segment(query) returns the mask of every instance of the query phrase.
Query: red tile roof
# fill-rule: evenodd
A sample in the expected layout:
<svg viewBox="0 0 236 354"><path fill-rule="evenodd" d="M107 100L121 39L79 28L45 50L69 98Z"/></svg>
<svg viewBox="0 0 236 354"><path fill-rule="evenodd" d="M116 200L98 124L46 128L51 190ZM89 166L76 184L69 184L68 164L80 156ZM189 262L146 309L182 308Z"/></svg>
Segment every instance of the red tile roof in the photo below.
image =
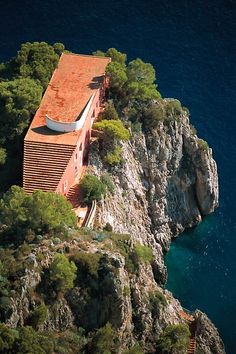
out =
<svg viewBox="0 0 236 354"><path fill-rule="evenodd" d="M104 75L106 66L110 62L110 58L99 57L86 55L72 54L62 54L60 58L58 66L55 70L37 111L25 138L26 141L35 141L53 143L74 145L77 140L79 132L60 133L52 131L46 127L46 114L52 119L61 122L73 122L77 119L91 96L98 88Z"/></svg>

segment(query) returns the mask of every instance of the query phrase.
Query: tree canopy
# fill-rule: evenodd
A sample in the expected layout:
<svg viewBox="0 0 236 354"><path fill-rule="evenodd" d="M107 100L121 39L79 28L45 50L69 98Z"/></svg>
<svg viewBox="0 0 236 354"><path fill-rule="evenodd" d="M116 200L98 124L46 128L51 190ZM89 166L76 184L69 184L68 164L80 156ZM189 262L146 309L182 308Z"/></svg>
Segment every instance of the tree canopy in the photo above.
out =
<svg viewBox="0 0 236 354"><path fill-rule="evenodd" d="M45 90L52 74L58 63L59 57L64 50L64 45L61 43L55 43L53 46L45 42L27 42L22 44L20 49L15 57L6 64L1 66L3 74L5 69L5 73L7 70L8 77L15 77L30 78L38 82ZM0 74L1 76L1 69Z"/></svg>
<svg viewBox="0 0 236 354"><path fill-rule="evenodd" d="M139 58L133 60L126 65L126 61L127 59L126 55L118 51L114 48L109 48L106 53L99 51L96 54L104 56L109 56L112 58L112 62L108 65L106 69L106 73L110 79L110 88L111 96L120 101L123 106L130 104L134 101L139 100L137 101L145 102L154 99L160 98L160 94L157 90L157 85L155 84L156 76L154 67L149 63L145 63Z"/></svg>
<svg viewBox="0 0 236 354"><path fill-rule="evenodd" d="M74 279L75 281L77 268L73 261L69 261L67 257L65 255L61 254L56 254L56 255L53 261L50 266L49 272L50 276L50 279L54 284L57 291L64 292L69 289L73 287Z"/></svg>
<svg viewBox="0 0 236 354"><path fill-rule="evenodd" d="M0 147L0 166L5 164L7 156L6 149Z"/></svg>
<svg viewBox="0 0 236 354"><path fill-rule="evenodd" d="M0 353L8 354L12 353L21 354L26 354L30 353L35 354L48 354L53 353L53 341L49 337L44 334L36 332L32 327L28 326L22 327L18 329L13 329L9 328L4 324L0 324Z"/></svg>
<svg viewBox="0 0 236 354"><path fill-rule="evenodd" d="M186 108L183 108L178 100L170 99L162 99L157 87L156 80L156 73L152 64L144 62L141 58L137 58L127 63L127 56L114 48L110 48L106 52L98 51L93 54L104 56L110 56L112 60L106 67L106 73L110 80L109 96L118 114L122 119L131 121L134 128L138 127L146 133L151 131L158 126L161 121L165 124L169 124L174 121L179 121L184 112L189 113ZM104 114L104 119L110 119L112 112L108 115ZM136 128L131 130L135 132ZM111 110L113 108L107 107ZM115 155L113 150L112 154Z"/></svg>
<svg viewBox="0 0 236 354"><path fill-rule="evenodd" d="M124 86L128 80L125 65L118 62L112 62L110 63L109 63L106 69L106 73L108 76L110 80L110 88L113 93L115 97L122 97L124 94L124 90L123 92Z"/></svg>
<svg viewBox="0 0 236 354"><path fill-rule="evenodd" d="M105 105L104 110L101 114L101 118L107 120L117 120L119 119L118 114L112 101L107 101Z"/></svg>
<svg viewBox="0 0 236 354"><path fill-rule="evenodd" d="M126 64L125 63L127 59L127 55L124 53L119 52L117 49L113 48L109 48L106 53L105 56L110 57L111 57L112 61L115 62L122 64Z"/></svg>
<svg viewBox="0 0 236 354"><path fill-rule="evenodd" d="M19 337L18 331L14 329L8 328L5 324L1 323L0 324L0 353L6 353L10 352L14 344L14 343Z"/></svg>
<svg viewBox="0 0 236 354"><path fill-rule="evenodd" d="M103 157L103 161L107 164L111 166L118 165L121 161L121 153L122 149L119 145L120 141L128 141L130 137L129 131L125 128L123 122L119 119L115 120L103 120L100 122L94 124L95 129L97 129L103 133L100 137L100 146Z"/></svg>
<svg viewBox="0 0 236 354"><path fill-rule="evenodd" d="M138 58L128 63L127 69L127 76L129 81L134 82L141 82L148 85L153 83L156 79L155 74L155 70L153 66L149 63L147 63L143 62L140 58Z"/></svg>
<svg viewBox="0 0 236 354"><path fill-rule="evenodd" d="M57 65L60 56L64 49L63 43L55 43L53 46L45 42L35 42L31 43L27 42L22 44L15 57L4 63L0 63L0 148L6 148L10 163L6 169L9 174L12 172L9 167L13 158L12 152L16 145L18 150L22 140L22 134L27 127L32 117L39 105L43 91L47 86L53 72ZM0 158L0 164L3 165L6 159L3 155L3 151L1 151ZM19 153L19 158L22 156Z"/></svg>
<svg viewBox="0 0 236 354"><path fill-rule="evenodd" d="M125 64L125 63L127 59L127 55L124 53L119 52L116 48L110 48L105 52L98 50L92 53L92 54L96 56L109 57L111 58L113 62L116 62L121 64Z"/></svg>
<svg viewBox="0 0 236 354"><path fill-rule="evenodd" d="M177 325L168 325L164 330L159 339L157 344L157 348L161 351L162 354L185 354L187 350L189 344L190 338L190 332L188 326L184 324L179 324Z"/></svg>
<svg viewBox="0 0 236 354"><path fill-rule="evenodd" d="M130 136L128 129L125 128L121 120L116 120L112 119L114 120L103 120L100 122L94 124L94 128L100 130L103 134L101 138L107 142L114 141L128 141Z"/></svg>
<svg viewBox="0 0 236 354"><path fill-rule="evenodd" d="M96 176L89 174L88 174L84 176L80 182L80 187L82 191L83 195L83 199L86 203L90 203L94 200L95 200L99 201L105 193L106 192L106 188L105 184L100 181Z"/></svg>
<svg viewBox="0 0 236 354"><path fill-rule="evenodd" d="M1 225L5 225L8 231L22 233L29 229L35 232L46 232L62 230L66 225L71 227L76 226L76 217L74 213L71 209L71 204L61 195L51 192L36 191L31 195L26 194L22 188L17 186L12 186L3 196L3 197L0 201Z"/></svg>
<svg viewBox="0 0 236 354"><path fill-rule="evenodd" d="M33 80L29 78L18 78L12 81L0 82L0 140L3 144L7 138L12 139L21 134L28 125L32 115L36 110L39 105L41 99L42 91L42 87Z"/></svg>
<svg viewBox="0 0 236 354"><path fill-rule="evenodd" d="M112 354L116 348L116 340L117 336L110 323L107 323L105 326L98 329L93 338L92 343L91 353L96 354Z"/></svg>
<svg viewBox="0 0 236 354"><path fill-rule="evenodd" d="M19 339L16 343L16 353L27 354L27 353L38 354L48 354L53 353L53 343L51 339L47 336L44 334L36 332L32 327L28 326L19 329L19 335L20 335Z"/></svg>

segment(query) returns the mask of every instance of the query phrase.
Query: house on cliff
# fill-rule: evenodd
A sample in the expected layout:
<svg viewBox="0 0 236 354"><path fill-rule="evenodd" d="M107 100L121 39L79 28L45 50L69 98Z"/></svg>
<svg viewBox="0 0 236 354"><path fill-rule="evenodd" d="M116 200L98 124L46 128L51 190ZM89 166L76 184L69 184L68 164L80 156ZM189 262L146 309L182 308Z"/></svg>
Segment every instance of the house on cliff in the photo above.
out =
<svg viewBox="0 0 236 354"><path fill-rule="evenodd" d="M24 141L23 186L26 192L31 193L38 189L46 191L54 191L66 196L71 186L80 178L88 151L91 133L91 129L94 121L100 112L105 93L106 88L108 84L105 74L105 69L111 59L106 57L99 57L86 55L68 54L62 54L57 67L54 72L37 111L30 126Z"/></svg>

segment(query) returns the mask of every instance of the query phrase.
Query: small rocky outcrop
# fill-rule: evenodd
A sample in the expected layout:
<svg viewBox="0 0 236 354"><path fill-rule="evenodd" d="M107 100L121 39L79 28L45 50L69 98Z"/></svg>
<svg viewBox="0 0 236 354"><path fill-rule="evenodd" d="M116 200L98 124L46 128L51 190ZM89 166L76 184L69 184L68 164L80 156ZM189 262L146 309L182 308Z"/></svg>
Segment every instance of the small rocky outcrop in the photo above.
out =
<svg viewBox="0 0 236 354"><path fill-rule="evenodd" d="M224 344L223 343L215 326L214 325L205 314L200 311L196 311L195 316L197 320L197 327L196 338L198 353L211 354L225 354Z"/></svg>

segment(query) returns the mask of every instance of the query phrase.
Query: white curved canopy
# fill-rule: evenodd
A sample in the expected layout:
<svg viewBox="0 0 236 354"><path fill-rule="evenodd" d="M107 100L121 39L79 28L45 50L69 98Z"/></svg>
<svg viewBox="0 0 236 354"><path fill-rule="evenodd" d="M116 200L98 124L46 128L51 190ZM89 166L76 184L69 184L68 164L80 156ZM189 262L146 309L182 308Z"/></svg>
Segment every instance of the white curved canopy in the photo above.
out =
<svg viewBox="0 0 236 354"><path fill-rule="evenodd" d="M54 131L61 132L69 132L73 131L80 130L83 126L87 117L89 111L91 107L92 102L95 95L95 92L90 98L87 104L86 105L84 110L79 120L72 122L60 122L53 119L46 115L46 126L50 129Z"/></svg>

